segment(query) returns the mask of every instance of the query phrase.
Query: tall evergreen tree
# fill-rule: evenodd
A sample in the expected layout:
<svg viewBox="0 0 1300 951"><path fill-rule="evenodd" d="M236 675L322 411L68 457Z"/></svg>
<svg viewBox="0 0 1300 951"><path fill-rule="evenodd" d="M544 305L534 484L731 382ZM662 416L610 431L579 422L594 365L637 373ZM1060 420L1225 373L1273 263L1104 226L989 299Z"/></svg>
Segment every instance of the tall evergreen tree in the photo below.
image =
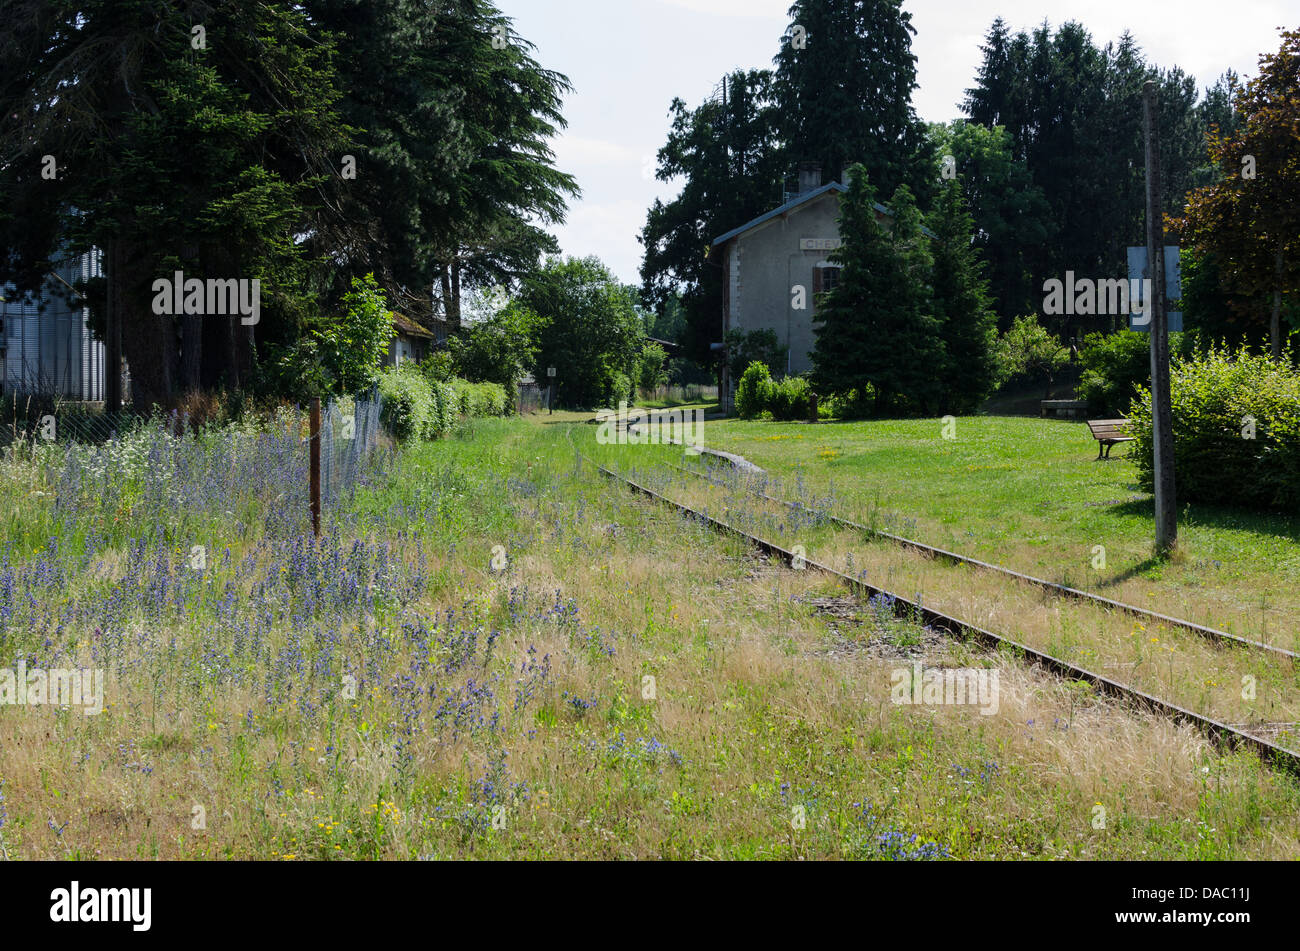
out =
<svg viewBox="0 0 1300 951"><path fill-rule="evenodd" d="M904 182L925 200L932 187L923 123L917 118L910 98L916 88L916 58L910 49L915 30L901 0L796 0L789 11L792 27L783 38L776 60L776 85L783 136L790 145L792 160L820 163L824 180L837 181L851 164L861 162L884 193L890 193ZM795 43L795 25L805 31L799 34L803 49Z"/></svg>
<svg viewBox="0 0 1300 951"><path fill-rule="evenodd" d="M512 285L556 244L544 228L564 220L566 198L579 193L574 178L556 169L547 140L565 125L559 106L569 88L567 77L541 67L532 56L533 48L489 0L451 0L435 5L396 0L308 0L306 6L318 27L339 36L338 67L345 92L339 107L345 120L357 130L358 173L347 189L347 217L358 224L361 238L349 244L346 266L338 269L334 281L345 285L352 274L374 271L398 307L419 317L439 316L458 326L462 286Z"/></svg>
<svg viewBox="0 0 1300 951"><path fill-rule="evenodd" d="M941 165L935 175L942 181L948 174L958 179L974 225L973 244L988 267L987 273L995 308L1005 330L1014 316L1035 311L1041 300L1041 285L1047 275L1048 251L1057 227L1041 188L1035 184L1023 159L1014 158L1011 134L1002 126L992 127L957 119L946 126L935 124L930 128L939 158L953 157L949 172Z"/></svg>
<svg viewBox="0 0 1300 951"><path fill-rule="evenodd" d="M328 227L329 171L342 134L333 108L337 95L328 49L312 38L301 9L281 3L159 5L145 0L87 0L83 2L16 0L6 6L7 31L0 45L0 242L11 252L0 259L0 282L11 279L24 291L37 292L54 258L102 248L106 280L85 289L94 324L102 327L109 305L118 314L135 400L147 407L197 385L248 385L256 342L298 320L311 296L301 273L305 257L296 237ZM262 308L258 325L243 325L238 315L202 320L152 312L153 281L180 268L187 278L261 279ZM58 164L55 178L39 175L45 154Z"/></svg>
<svg viewBox="0 0 1300 951"><path fill-rule="evenodd" d="M816 340L812 355L814 384L823 392L841 394L873 388L877 414L888 411L923 412L937 407L943 358L939 321L932 316L930 277L933 267L913 197L906 186L899 186L891 203L889 224L881 224L876 211L876 194L862 165L850 168L850 185L840 204L840 232L844 243L831 257L841 268L837 285L820 300L814 325Z"/></svg>
<svg viewBox="0 0 1300 951"><path fill-rule="evenodd" d="M972 238L973 224L957 179L944 183L928 221L931 232L933 314L939 320L945 359L941 380L940 410L945 413L966 414L973 412L995 387L995 353L997 317L992 309L987 280Z"/></svg>
<svg viewBox="0 0 1300 951"><path fill-rule="evenodd" d="M1069 270L1101 278L1126 277L1126 246L1143 243L1144 201L1143 84L1150 78L1160 83L1160 124L1167 213L1179 208L1205 158L1201 140L1203 121L1196 107L1195 85L1176 66L1163 71L1147 63L1134 38L1126 32L1117 42L1099 50L1082 24L1068 21L1053 30L1048 23L1013 35L999 18L987 34L976 85L967 92L964 108L974 122L1006 126L1015 159L1022 159L1050 206L1052 239L1036 264L1035 284ZM992 273L1001 300L1005 278L996 268ZM1092 325L1069 328L1091 331ZM1123 319L1112 316L1111 327Z"/></svg>

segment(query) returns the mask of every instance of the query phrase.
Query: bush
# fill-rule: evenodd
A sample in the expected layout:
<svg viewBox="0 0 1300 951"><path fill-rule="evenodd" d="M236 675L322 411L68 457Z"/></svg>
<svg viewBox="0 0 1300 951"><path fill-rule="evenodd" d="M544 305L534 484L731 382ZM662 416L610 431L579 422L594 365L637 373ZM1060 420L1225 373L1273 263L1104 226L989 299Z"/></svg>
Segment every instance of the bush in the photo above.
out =
<svg viewBox="0 0 1300 951"><path fill-rule="evenodd" d="M456 391L450 382L440 382L432 384L432 389L434 408L430 416L424 436L427 439L437 439L450 433L460 414Z"/></svg>
<svg viewBox="0 0 1300 951"><path fill-rule="evenodd" d="M1077 389L1079 398L1088 401L1090 416L1110 418L1127 415L1132 401L1140 387L1150 386L1150 334L1125 329L1113 334L1090 334L1084 338L1080 356L1081 379ZM1184 352L1185 335L1178 333L1170 333L1170 353L1176 355Z"/></svg>
<svg viewBox="0 0 1300 951"><path fill-rule="evenodd" d="M470 383L457 377L446 381L432 381L423 373L406 364L401 367L385 369L380 377L379 384L383 405L381 419L391 434L400 441L413 438L436 439L448 435L461 417L502 416L509 412L512 403L508 398L505 388L495 383Z"/></svg>
<svg viewBox="0 0 1300 951"><path fill-rule="evenodd" d="M436 411L435 397L426 378L408 365L395 368L386 368L379 376L379 392L383 402L381 414L381 421L394 438L403 441L413 438L426 438Z"/></svg>
<svg viewBox="0 0 1300 951"><path fill-rule="evenodd" d="M1181 361L1170 368L1177 500L1295 511L1300 508L1300 374L1292 364L1241 351L1235 356L1223 350L1211 350L1203 355ZM1142 387L1132 409L1134 445L1141 485L1151 491L1153 484L1151 403L1149 390ZM1254 419L1253 439L1248 425Z"/></svg>
<svg viewBox="0 0 1300 951"><path fill-rule="evenodd" d="M1056 336L1039 324L1036 315L1026 315L1014 319L1011 328L999 338L996 353L996 376L1001 387L1012 381L1041 382L1045 379L1048 395L1055 378L1069 363L1068 351L1062 346Z"/></svg>
<svg viewBox="0 0 1300 951"><path fill-rule="evenodd" d="M770 411L774 419L779 421L804 420L809 419L811 408L810 400L811 389L807 380L801 377L791 376L772 383L767 392L768 400L765 408Z"/></svg>
<svg viewBox="0 0 1300 951"><path fill-rule="evenodd" d="M741 377L736 389L735 404L737 414L743 419L753 419L768 407L770 401L769 392L773 386L770 371L766 363L757 360L750 363Z"/></svg>

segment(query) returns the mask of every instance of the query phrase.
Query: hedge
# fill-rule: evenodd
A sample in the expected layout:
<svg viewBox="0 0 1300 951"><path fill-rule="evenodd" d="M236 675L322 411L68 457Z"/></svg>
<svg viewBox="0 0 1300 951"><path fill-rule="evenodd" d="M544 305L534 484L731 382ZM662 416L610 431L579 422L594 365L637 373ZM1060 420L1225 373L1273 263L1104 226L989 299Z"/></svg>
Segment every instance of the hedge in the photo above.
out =
<svg viewBox="0 0 1300 951"><path fill-rule="evenodd" d="M422 373L407 364L396 368L387 368L380 374L379 387L383 402L381 420L394 438L404 441L412 438L435 439L448 435L460 417L504 416L511 407L504 388L494 383L471 383L457 377L445 382L431 381Z"/></svg>
<svg viewBox="0 0 1300 951"><path fill-rule="evenodd" d="M778 421L801 420L809 418L811 409L811 391L808 381L801 377L789 376L777 381L772 380L768 366L760 361L752 361L738 383L735 398L736 411L741 418L752 419L766 413Z"/></svg>
<svg viewBox="0 0 1300 951"><path fill-rule="evenodd" d="M1300 372L1287 361L1275 361L1265 356L1214 350L1172 366L1170 391L1173 416L1174 458L1178 502L1187 501L1293 511L1300 509ZM1138 466L1141 484L1149 491L1153 485L1151 403L1149 389L1139 387L1132 409L1135 460Z"/></svg>

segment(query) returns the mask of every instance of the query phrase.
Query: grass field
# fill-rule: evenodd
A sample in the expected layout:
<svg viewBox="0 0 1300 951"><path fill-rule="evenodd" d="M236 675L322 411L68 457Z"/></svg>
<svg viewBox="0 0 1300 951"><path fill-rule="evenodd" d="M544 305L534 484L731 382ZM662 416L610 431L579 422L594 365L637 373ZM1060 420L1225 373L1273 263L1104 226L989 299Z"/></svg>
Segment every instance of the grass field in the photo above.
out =
<svg viewBox="0 0 1300 951"><path fill-rule="evenodd" d="M1296 649L1300 641L1300 517L1180 505L1180 553L1171 562L1153 559L1152 497L1136 485L1136 468L1124 459L1125 446L1115 448L1112 460L1096 462L1097 446L1081 423L1019 418L977 417L956 420L953 439L945 439L940 419L808 425L723 421L707 423L706 445L738 452L773 474L775 494L829 504L825 507L927 543L1203 623ZM1105 567L1094 567L1097 545L1104 548Z"/></svg>
<svg viewBox="0 0 1300 951"><path fill-rule="evenodd" d="M179 444L157 431L110 450L43 449L35 458L9 457L0 484L8 549L0 570L0 662L105 668L107 711L94 717L73 708L0 706L0 844L9 858L855 858L1296 858L1300 853L1300 786L1244 753L1221 756L1196 732L1100 698L1090 691L897 619L882 605L857 605L815 574L789 571L598 476L574 448L665 481L669 449L600 446L576 413L471 423L451 439L407 448L344 505L328 511L320 543L305 533L301 448L291 419L282 431L212 434ZM787 473L788 486L842 505L895 513L933 541L969 538L963 550L1067 568L1098 525L1114 571L1139 554L1142 513L1093 505L1078 513L1064 498L1087 484L1086 501L1109 501L1126 464L1071 469L1064 429L1025 421L958 420L958 443L926 446L925 423L808 427L708 423L705 438ZM890 702L896 674L917 664L996 670L1001 682L996 713L958 705L910 706ZM970 479L994 458L1029 497L1025 513L1001 520ZM1286 542L1256 527L1194 526L1191 542L1250 556ZM1131 579L1164 591L1193 569L1145 567ZM1044 459L1059 459L1060 489L1036 487ZM713 504L741 512L740 492L719 489ZM205 547L206 567L192 568L193 546ZM1036 507L1049 494L1069 514Z"/></svg>

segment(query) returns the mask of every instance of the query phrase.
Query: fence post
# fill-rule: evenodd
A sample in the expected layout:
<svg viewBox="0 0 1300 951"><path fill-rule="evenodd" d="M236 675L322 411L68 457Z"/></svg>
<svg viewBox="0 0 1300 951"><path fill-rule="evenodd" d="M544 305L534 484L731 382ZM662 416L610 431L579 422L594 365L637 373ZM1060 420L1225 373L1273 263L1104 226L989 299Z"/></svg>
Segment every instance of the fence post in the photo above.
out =
<svg viewBox="0 0 1300 951"><path fill-rule="evenodd" d="M314 398L310 401L309 472L310 508L314 535L319 538L321 531L321 457L320 442L321 420L321 402L319 398Z"/></svg>

